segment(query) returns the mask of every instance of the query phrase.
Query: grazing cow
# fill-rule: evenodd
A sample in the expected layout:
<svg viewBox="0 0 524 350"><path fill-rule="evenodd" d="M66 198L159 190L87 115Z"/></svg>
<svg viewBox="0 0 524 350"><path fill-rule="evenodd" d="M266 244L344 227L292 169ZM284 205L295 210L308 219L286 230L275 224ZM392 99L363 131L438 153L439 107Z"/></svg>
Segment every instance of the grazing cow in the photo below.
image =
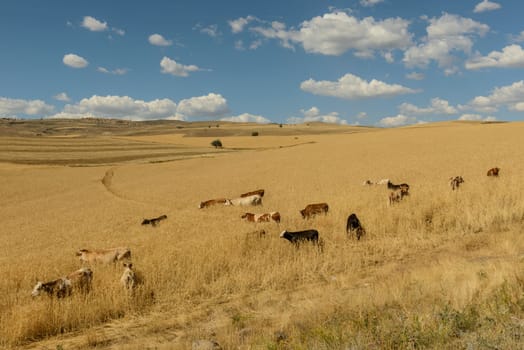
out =
<svg viewBox="0 0 524 350"><path fill-rule="evenodd" d="M390 192L389 197L389 205L392 205L393 203L397 203L410 193L406 190L401 188Z"/></svg>
<svg viewBox="0 0 524 350"><path fill-rule="evenodd" d="M393 190L402 190L404 193L404 195L407 195L409 191L409 185L405 183L400 184L398 185L391 183L392 182L388 180L387 184L387 188Z"/></svg>
<svg viewBox="0 0 524 350"><path fill-rule="evenodd" d="M309 241L315 244L319 244L319 235L318 231L313 229L308 229L310 230L296 231L297 232L284 231L280 234L280 238L283 238L294 244L298 245L300 243L307 241Z"/></svg>
<svg viewBox="0 0 524 350"><path fill-rule="evenodd" d="M358 240L360 240L361 236L365 235L366 231L365 230L362 226L356 214L352 213L347 219L346 232L348 236L354 231L355 231L357 239Z"/></svg>
<svg viewBox="0 0 524 350"><path fill-rule="evenodd" d="M255 194L250 196L245 197L241 197L232 199L228 199L225 204L226 205L241 206L245 206L254 205L252 206L261 205L262 203L262 198L259 194Z"/></svg>
<svg viewBox="0 0 524 350"><path fill-rule="evenodd" d="M133 269L133 264L131 263L123 263L124 269L124 271L120 279L120 281L125 289L129 291L133 290L136 287L137 283L137 278L134 270Z"/></svg>
<svg viewBox="0 0 524 350"><path fill-rule="evenodd" d="M148 219L144 219L141 224L142 225L146 225L150 224L151 225L154 227L162 220L163 220L167 219L167 215L162 215L156 218Z"/></svg>
<svg viewBox="0 0 524 350"><path fill-rule="evenodd" d="M56 296L57 298L61 298L70 294L70 282L65 278L63 277L52 281L44 282L38 281L34 287L31 294L34 298L44 292L49 296Z"/></svg>
<svg viewBox="0 0 524 350"><path fill-rule="evenodd" d="M200 203L199 207L200 209L209 207L210 206L218 204L227 204L229 200L225 198L220 198L216 199L213 199L205 201Z"/></svg>
<svg viewBox="0 0 524 350"><path fill-rule="evenodd" d="M131 259L131 252L129 248L121 247L116 248L102 249L95 250L81 249L76 253L76 256L79 256L79 260L83 263L99 263L97 262L106 263L113 263L125 259Z"/></svg>
<svg viewBox="0 0 524 350"><path fill-rule="evenodd" d="M302 210L299 211L304 219L309 218L317 214L321 214L322 213L327 214L329 207L327 203L318 203L314 204L309 204Z"/></svg>
<svg viewBox="0 0 524 350"><path fill-rule="evenodd" d="M450 185L452 190L454 190L458 189L461 183L464 183L464 181L462 177L460 176L455 176L457 177L452 177L449 179Z"/></svg>
<svg viewBox="0 0 524 350"><path fill-rule="evenodd" d="M264 189L259 189L257 190L241 194L240 197L248 197L257 194L261 196L259 197L263 197L265 192Z"/></svg>
<svg viewBox="0 0 524 350"><path fill-rule="evenodd" d="M64 277L49 282L45 282L38 281L33 289L32 294L33 297L39 296L43 292L47 293L50 296L55 296L60 298L71 295L72 290L75 289L85 292L89 291L91 287L93 272L88 268L82 268L75 271Z"/></svg>
<svg viewBox="0 0 524 350"><path fill-rule="evenodd" d="M246 213L241 216L242 219L246 219L247 221L259 223L260 222L268 222L271 220L276 221L274 222L280 223L281 217L279 212L269 212L271 213L256 214L250 213Z"/></svg>
<svg viewBox="0 0 524 350"><path fill-rule="evenodd" d="M499 175L500 168L496 167L489 169L487 173L487 176L491 176L498 177Z"/></svg>
<svg viewBox="0 0 524 350"><path fill-rule="evenodd" d="M382 179L376 182L377 185L382 185L387 184L391 181L388 179Z"/></svg>
<svg viewBox="0 0 524 350"><path fill-rule="evenodd" d="M372 185L376 184L375 183L368 179L368 180L365 181L361 184L364 186L368 185L368 186Z"/></svg>

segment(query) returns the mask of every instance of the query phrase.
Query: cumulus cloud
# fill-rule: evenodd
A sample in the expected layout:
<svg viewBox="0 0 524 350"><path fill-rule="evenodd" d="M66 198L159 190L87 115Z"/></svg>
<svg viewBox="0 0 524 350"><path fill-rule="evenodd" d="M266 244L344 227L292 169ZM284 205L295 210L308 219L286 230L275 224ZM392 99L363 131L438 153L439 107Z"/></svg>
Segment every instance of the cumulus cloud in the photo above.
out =
<svg viewBox="0 0 524 350"><path fill-rule="evenodd" d="M266 38L279 40L282 46L293 49L295 43L302 45L305 51L309 53L317 53L325 55L340 55L350 50L354 50L360 57L364 54L368 56L377 50L382 51L389 51L395 49L403 49L412 44L412 35L408 30L409 21L399 18L389 18L382 20L375 20L372 16L360 19L341 11L331 13L327 13L322 16L318 16L301 23L298 29L287 29L285 24L280 22L272 22L270 27L266 26L252 27L252 31Z"/></svg>
<svg viewBox="0 0 524 350"><path fill-rule="evenodd" d="M524 51L520 45L513 44L505 47L500 51L494 51L490 52L487 56L478 56L473 58L469 60L464 64L467 69L473 70L492 67L495 68L520 68L524 67Z"/></svg>
<svg viewBox="0 0 524 350"><path fill-rule="evenodd" d="M93 17L89 16L85 16L83 19L81 26L91 31L104 31L108 29L108 27L107 22L104 22L100 21Z"/></svg>
<svg viewBox="0 0 524 350"><path fill-rule="evenodd" d="M440 17L428 19L430 25L426 28L427 36L422 39L422 43L408 48L404 53L403 62L408 67L415 67L426 68L431 61L436 61L439 67L445 70L446 75L453 74L459 70L453 65L456 58L452 53L457 53L470 54L473 43L473 38L477 36L484 36L489 30L489 26L473 20L456 15L445 13Z"/></svg>
<svg viewBox="0 0 524 350"><path fill-rule="evenodd" d="M164 119L175 116L177 107L176 103L169 99L157 99L150 101L146 101L134 99L128 96L101 96L95 95L89 98L85 98L76 104L67 104L61 113L51 117L54 118L83 118L87 117L110 118L133 120Z"/></svg>
<svg viewBox="0 0 524 350"><path fill-rule="evenodd" d="M56 100L64 102L69 102L70 100L69 96L64 92L62 92L52 97Z"/></svg>
<svg viewBox="0 0 524 350"><path fill-rule="evenodd" d="M160 63L161 68L162 68L161 72L163 73L181 77L185 77L189 76L189 73L201 70L198 66L194 65L185 65L177 62L165 56L164 56Z"/></svg>
<svg viewBox="0 0 524 350"><path fill-rule="evenodd" d="M258 123L262 123L262 124L271 122L270 120L264 117L259 115L255 115L247 113L244 113L237 116L232 116L219 119L223 121L238 122L247 123L251 122Z"/></svg>
<svg viewBox="0 0 524 350"><path fill-rule="evenodd" d="M458 120L463 121L496 121L497 119L496 117L490 116L485 117L481 115L477 114L462 114L458 119Z"/></svg>
<svg viewBox="0 0 524 350"><path fill-rule="evenodd" d="M181 100L178 105L177 112L178 116L191 117L214 117L223 115L229 111L226 99L222 95L214 93L210 93L207 95Z"/></svg>
<svg viewBox="0 0 524 350"><path fill-rule="evenodd" d="M63 58L63 63L68 66L75 68L84 68L88 66L88 61L82 57L75 54L65 54Z"/></svg>
<svg viewBox="0 0 524 350"><path fill-rule="evenodd" d="M501 8L501 6L499 3L488 1L490 0L483 0L475 6L474 11L474 13L479 13L483 12L496 10Z"/></svg>
<svg viewBox="0 0 524 350"><path fill-rule="evenodd" d="M13 99L4 97L0 97L0 116L3 117L33 116L41 116L49 114L53 112L54 106L46 104L43 100L35 100Z"/></svg>
<svg viewBox="0 0 524 350"><path fill-rule="evenodd" d="M403 94L415 93L418 91L396 84L390 84L374 79L368 82L359 77L352 74L347 74L335 81L317 81L310 79L302 82L300 86L302 90L317 95L331 96L346 99L354 99L393 96Z"/></svg>
<svg viewBox="0 0 524 350"><path fill-rule="evenodd" d="M228 21L229 26L230 25L232 33L236 34L242 32L246 26L247 25L251 22L257 19L256 18L256 17L250 15L246 17L241 17L237 19Z"/></svg>
<svg viewBox="0 0 524 350"><path fill-rule="evenodd" d="M416 118L412 117L409 117L401 114L397 114L399 115L391 117L386 117L380 120L378 124L381 126L388 127L396 127L411 124L413 124L417 122Z"/></svg>
<svg viewBox="0 0 524 350"><path fill-rule="evenodd" d="M502 105L504 105L511 109L515 110L515 106L524 101L524 81L522 80L509 85L501 87L496 87L489 96L477 96L469 103L469 107L485 113L494 113Z"/></svg>
<svg viewBox="0 0 524 350"><path fill-rule="evenodd" d="M406 103L402 103L399 107L399 112L403 115L427 115L431 114L436 115L450 115L458 113L458 110L454 107L449 105L448 101L438 98L432 98L430 106L422 108L416 106L412 104Z"/></svg>
<svg viewBox="0 0 524 350"><path fill-rule="evenodd" d="M333 112L326 114L322 114L317 107L313 107L307 110L300 110L304 117L291 117L287 119L287 123L294 124L298 124L310 122L319 122L336 124L347 125L347 121L339 117L339 112Z"/></svg>
<svg viewBox="0 0 524 350"><path fill-rule="evenodd" d="M172 40L168 40L163 37L162 35L156 33L151 35L148 38L149 43L156 46L170 46L173 44Z"/></svg>

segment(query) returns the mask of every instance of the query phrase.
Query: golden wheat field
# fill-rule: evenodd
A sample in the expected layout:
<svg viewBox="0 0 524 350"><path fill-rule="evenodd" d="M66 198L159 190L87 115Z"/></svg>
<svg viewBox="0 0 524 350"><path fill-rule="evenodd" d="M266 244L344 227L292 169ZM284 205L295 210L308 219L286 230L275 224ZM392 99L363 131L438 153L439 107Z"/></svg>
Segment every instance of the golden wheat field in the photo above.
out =
<svg viewBox="0 0 524 350"><path fill-rule="evenodd" d="M292 126L214 123L114 123L98 121L41 121L18 123L4 121L0 127L0 347L27 349L190 349L207 348L240 349L523 349L524 334L524 123L445 123L386 129L313 124ZM93 288L86 296L76 292L67 298L30 297L37 280L49 281L81 268L76 250L129 246L134 266L143 279L133 295L125 292L119 282L123 266L93 264ZM200 201L221 197L232 198L259 188L266 189L262 207L215 206L199 210ZM297 248L278 236L282 230L317 229L324 243L322 251L310 243ZM383 179L410 184L410 196L389 207L385 185L363 186L363 181ZM279 223L247 223L240 218L244 212L260 213L279 210L283 220ZM368 233L359 241L346 235L346 218L355 212ZM328 202L329 213L305 221L298 212L308 203ZM168 218L155 227L141 225L142 220L165 214ZM448 178L460 175L466 180L456 192L451 190ZM499 178L486 177L487 169L497 166L501 169ZM209 144L218 137L225 146L217 150ZM262 228L267 234L261 238L252 232Z"/></svg>

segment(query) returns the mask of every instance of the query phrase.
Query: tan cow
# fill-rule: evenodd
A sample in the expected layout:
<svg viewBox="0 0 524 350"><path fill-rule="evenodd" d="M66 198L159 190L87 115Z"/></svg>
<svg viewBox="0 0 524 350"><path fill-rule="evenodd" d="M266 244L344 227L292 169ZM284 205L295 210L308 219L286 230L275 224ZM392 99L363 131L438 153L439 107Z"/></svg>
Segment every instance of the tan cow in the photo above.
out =
<svg viewBox="0 0 524 350"><path fill-rule="evenodd" d="M72 290L78 290L84 292L90 291L91 287L93 273L92 273L91 269L85 267L71 273L64 277L48 282L44 282L38 281L33 289L32 294L33 297L39 296L43 292L51 296L55 296L60 298L71 295Z"/></svg>
<svg viewBox="0 0 524 350"><path fill-rule="evenodd" d="M133 269L133 264L131 263L125 263L123 265L124 267L124 271L120 279L120 281L124 288L129 291L133 290L136 287L137 283L137 277L134 270Z"/></svg>
<svg viewBox="0 0 524 350"><path fill-rule="evenodd" d="M498 177L499 175L500 168L496 167L489 169L487 173L487 176L491 176Z"/></svg>
<svg viewBox="0 0 524 350"><path fill-rule="evenodd" d="M213 199L205 201L200 203L199 206L200 209L205 208L218 204L227 204L227 203L229 200L225 198L216 198L218 199Z"/></svg>
<svg viewBox="0 0 524 350"><path fill-rule="evenodd" d="M259 223L257 222L268 222L271 220L276 221L274 222L280 223L281 217L279 212L272 212L268 213L258 214L250 213L246 213L240 217L243 219L246 219L247 221Z"/></svg>
<svg viewBox="0 0 524 350"><path fill-rule="evenodd" d="M262 203L262 198L259 194L255 194L246 197L242 197L226 200L228 201L224 204L226 205L239 206L247 206L252 205L254 206L263 204Z"/></svg>
<svg viewBox="0 0 524 350"><path fill-rule="evenodd" d="M400 202L403 198L409 194L409 192L404 188L400 188L396 190L390 192L388 199L389 199L389 205Z"/></svg>
<svg viewBox="0 0 524 350"><path fill-rule="evenodd" d="M125 247L117 247L119 248L99 249L95 250L81 249L77 252L76 251L76 256L79 256L79 260L83 263L113 263L125 259L131 259L131 252L129 248Z"/></svg>
<svg viewBox="0 0 524 350"><path fill-rule="evenodd" d="M302 210L299 211L304 219L312 217L317 214L321 214L322 213L327 214L329 207L327 203L317 203L313 204L309 204Z"/></svg>

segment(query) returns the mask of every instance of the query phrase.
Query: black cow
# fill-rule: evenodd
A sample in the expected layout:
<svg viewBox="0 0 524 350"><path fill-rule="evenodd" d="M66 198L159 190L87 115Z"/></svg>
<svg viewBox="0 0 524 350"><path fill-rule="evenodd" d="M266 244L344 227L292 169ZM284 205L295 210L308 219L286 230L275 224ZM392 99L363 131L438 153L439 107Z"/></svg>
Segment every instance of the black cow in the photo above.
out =
<svg viewBox="0 0 524 350"><path fill-rule="evenodd" d="M156 218L148 219L144 219L141 224L143 225L147 225L149 224L153 226L155 226L162 220L163 220L167 219L167 215L162 215Z"/></svg>
<svg viewBox="0 0 524 350"><path fill-rule="evenodd" d="M297 232L284 231L280 234L280 238L282 238L286 239L290 242L296 244L298 244L305 241L309 241L318 244L319 238L319 234L317 230L311 229L310 230L296 231Z"/></svg>
<svg viewBox="0 0 524 350"><path fill-rule="evenodd" d="M362 226L356 214L352 213L348 218L347 220L346 231L348 235L348 236L354 231L355 231L357 239L358 240L360 240L361 236L365 235L366 231L365 230Z"/></svg>

